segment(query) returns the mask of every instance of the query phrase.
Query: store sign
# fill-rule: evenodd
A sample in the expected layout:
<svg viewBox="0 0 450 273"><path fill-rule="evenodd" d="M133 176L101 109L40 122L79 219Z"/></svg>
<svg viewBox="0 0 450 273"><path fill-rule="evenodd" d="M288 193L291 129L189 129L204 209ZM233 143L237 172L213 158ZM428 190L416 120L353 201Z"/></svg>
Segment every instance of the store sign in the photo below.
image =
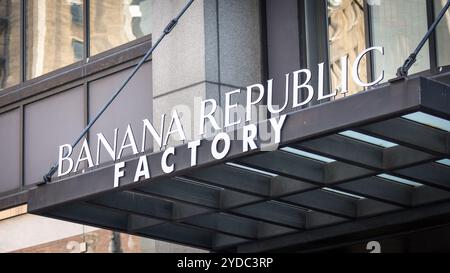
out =
<svg viewBox="0 0 450 273"><path fill-rule="evenodd" d="M273 118L269 119L267 123L270 128L271 136L270 145L278 145L281 140L281 135L287 116L279 114L289 106L294 110L309 103L315 98L322 100L332 98L338 95L336 90L330 94L324 94L324 63L319 64L318 87L316 91L310 83L312 78L311 70L307 69L298 70L286 75L285 82L285 101L283 105L273 105L273 80L269 80L266 87L261 84L250 85L246 89L246 105L240 105L231 103L235 97L245 92L239 89L226 93L223 113L217 115L218 105L217 101L213 99L202 100L197 106L200 111L197 138L204 138L206 134L205 127L210 126L217 132L212 138L210 152L214 159L220 160L225 158L228 154L233 140L226 131L231 127L242 126L242 130L238 130L241 135L237 137L241 141L243 153L259 148L256 139L260 133L257 124L249 124L253 119L252 115L254 107L262 102L263 98L267 96L267 108ZM118 146L119 134L119 129L114 129L112 145L102 133L97 134L95 156L93 156L88 141L84 140L76 160L72 160L73 147L69 144L59 146L58 177L78 172L81 165L86 164L88 169L99 166L102 152L115 162L114 173L114 187L119 187L121 178L125 176L124 170L126 163L122 158L125 151L129 151L136 156L140 154L136 170L133 174L135 182L152 177L152 171L149 164L147 155L142 155L145 151L147 137L151 136L156 144L160 149L167 148L161 153L160 166L163 172L167 174L173 173L177 167L171 162L170 157L176 157L177 149L181 149L186 146L168 147L169 141L175 137L183 143L187 143L187 148L191 155L189 165L193 167L197 165L197 152L203 141L195 140L189 142L182 124L182 120L177 110L173 110L169 119L163 114L160 121L159 131L148 119L143 119L141 128L133 128L128 124ZM361 80L358 72L361 61L369 52L376 51L384 55L384 49L380 47L372 47L362 52L356 59L352 67L352 80L361 87L370 87L382 81L384 77L384 71L374 82L366 83ZM348 77L348 57L341 57L342 77L340 94L348 93ZM236 118L233 114L238 107L245 109L240 117ZM137 143L134 132L140 132L142 141ZM167 130L163 130L166 120L170 121ZM216 119L216 115L225 117L220 122Z"/></svg>

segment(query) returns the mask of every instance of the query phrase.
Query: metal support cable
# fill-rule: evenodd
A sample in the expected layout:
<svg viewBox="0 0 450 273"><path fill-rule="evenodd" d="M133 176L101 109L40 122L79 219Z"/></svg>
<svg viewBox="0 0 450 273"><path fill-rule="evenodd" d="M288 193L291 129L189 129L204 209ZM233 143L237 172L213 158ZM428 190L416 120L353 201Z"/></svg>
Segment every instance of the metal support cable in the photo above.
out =
<svg viewBox="0 0 450 273"><path fill-rule="evenodd" d="M408 76L408 72L409 70L416 61L417 56L423 47L435 30L437 26L449 8L450 6L450 0L448 0L446 4L443 9L442 9L422 40L420 42L418 46L412 54L407 58L402 66L397 70L397 77L406 77Z"/></svg>
<svg viewBox="0 0 450 273"><path fill-rule="evenodd" d="M173 30L181 18L192 4L195 0L189 0L189 1L178 14L175 18L170 21L163 31L159 38L152 46L143 57L120 87L107 102L103 107L97 114L89 123L80 134L78 138L73 142L72 147L74 147L82 140L85 135L100 117L107 109L126 86L133 77L166 36ZM44 183L50 182L52 177L57 170L59 165L57 161L51 168L48 173L43 176ZM66 152L64 156L68 156Z"/></svg>

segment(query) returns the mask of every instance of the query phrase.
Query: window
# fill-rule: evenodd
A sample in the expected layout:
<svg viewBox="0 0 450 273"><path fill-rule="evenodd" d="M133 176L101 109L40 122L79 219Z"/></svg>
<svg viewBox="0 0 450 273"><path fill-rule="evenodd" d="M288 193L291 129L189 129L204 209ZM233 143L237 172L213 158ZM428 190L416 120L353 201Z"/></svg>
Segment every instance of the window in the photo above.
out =
<svg viewBox="0 0 450 273"><path fill-rule="evenodd" d="M364 15L364 4L362 0L333 0L328 2L328 17L329 23L328 27L329 43L330 78L331 90L336 90L339 95L341 88L341 75L342 65L340 61L341 57L347 56L349 63L353 63L360 52L366 49L366 37ZM359 74L363 82L368 80L366 59L364 58L361 63ZM349 94L356 93L362 89L352 81L348 81L348 88ZM351 66L347 66L349 75L350 75Z"/></svg>
<svg viewBox="0 0 450 273"><path fill-rule="evenodd" d="M126 0L122 1L114 0L90 0L90 52L94 55L117 46L136 39L151 33L151 0Z"/></svg>
<svg viewBox="0 0 450 273"><path fill-rule="evenodd" d="M371 24L372 45L377 46L384 46L385 50L385 56L374 56L374 73L378 76L383 68L385 72L385 80L395 78L397 68L401 66L406 59L415 49L428 30L427 13L427 1L423 0L380 0L379 2L373 0L374 4L370 5L370 18ZM409 75L430 69L429 46L427 42L417 57L417 61L410 70Z"/></svg>
<svg viewBox="0 0 450 273"><path fill-rule="evenodd" d="M447 11L444 17L438 26L436 31L437 63L438 66L446 66L450 65L450 53L449 49L450 39L450 11ZM445 0L434 0L435 11L436 17L443 8L447 1Z"/></svg>
<svg viewBox="0 0 450 273"><path fill-rule="evenodd" d="M87 27L84 23L84 5L86 1L80 0L23 0L26 4L26 11L25 16L26 26L25 31L26 35L25 48L26 72L26 79L31 79L84 59L87 46L90 50L90 55L94 55L144 36L151 33L151 0L90 0L88 9L90 21ZM89 37L90 45L86 45L84 37L86 32ZM15 0L19 5L16 12L20 12L20 0ZM19 38L20 30L15 31ZM19 64L21 58L17 58ZM14 47L19 50L20 46Z"/></svg>
<svg viewBox="0 0 450 273"><path fill-rule="evenodd" d="M72 1L71 4L71 9L72 21L77 24L82 24L83 22L83 7L81 3L81 1Z"/></svg>
<svg viewBox="0 0 450 273"><path fill-rule="evenodd" d="M77 60L82 60L84 55L84 45L82 41L76 39L72 39L72 43L73 53L74 55Z"/></svg>
<svg viewBox="0 0 450 273"><path fill-rule="evenodd" d="M268 51L267 68L269 78L281 78L298 67L311 69L312 78L309 84L316 90L318 89L318 75L321 71L317 64L326 63L323 79L324 94L337 93L336 99L363 91L367 89L353 82L352 71L356 57L366 49L372 47L384 47L384 55L377 51L373 51L365 55L359 64L358 76L362 82L372 82L380 76L382 69L384 73L383 83L396 77L397 70L417 47L427 32L433 21L433 9L436 17L448 0L286 0L282 1L266 0L267 51ZM436 32L436 39L432 36L419 53L416 62L408 72L412 74L427 74L437 72L446 72L450 70L450 52L448 48L450 41L450 11L447 11ZM329 99L318 102L314 97L312 102L304 107L328 101ZM274 90L282 90L283 86L275 86ZM439 70L437 66L449 66ZM341 78L347 76L347 80ZM342 86L346 81L347 85Z"/></svg>
<svg viewBox="0 0 450 273"><path fill-rule="evenodd" d="M0 90L34 78L82 60L88 57L144 36L150 34L152 27L151 16L152 0L13 0L0 0ZM89 12L90 22L86 23L84 12ZM91 44L86 44L86 34L90 38ZM91 3L86 8L85 3Z"/></svg>
<svg viewBox="0 0 450 273"><path fill-rule="evenodd" d="M26 10L26 53L27 79L33 78L73 63L81 59L75 53L72 44L72 39L74 38L79 41L83 41L83 25L78 23L72 19L73 13L72 8L75 2L64 0L34 0L32 1L27 1Z"/></svg>
<svg viewBox="0 0 450 273"><path fill-rule="evenodd" d="M1 0L0 3L0 89L2 89L19 83L20 79L20 4L20 0Z"/></svg>
<svg viewBox="0 0 450 273"><path fill-rule="evenodd" d="M328 0L328 17L329 53L331 84L331 90L339 90L341 71L341 65L339 59L343 56L347 56L350 64L354 62L357 55L370 46L382 46L385 50L385 55L373 54L372 59L373 75L370 75L369 59L364 58L361 64L359 74L363 81L369 81L372 76L379 75L384 69L385 75L385 81L396 77L396 72L408 56L413 52L428 29L427 0L378 0L374 1L352 0ZM417 61L410 70L410 75L430 69L429 47L428 42L417 57ZM349 94L358 92L364 89L349 80L348 84ZM368 22L368 29L365 28L365 22ZM348 66L349 71L352 66Z"/></svg>

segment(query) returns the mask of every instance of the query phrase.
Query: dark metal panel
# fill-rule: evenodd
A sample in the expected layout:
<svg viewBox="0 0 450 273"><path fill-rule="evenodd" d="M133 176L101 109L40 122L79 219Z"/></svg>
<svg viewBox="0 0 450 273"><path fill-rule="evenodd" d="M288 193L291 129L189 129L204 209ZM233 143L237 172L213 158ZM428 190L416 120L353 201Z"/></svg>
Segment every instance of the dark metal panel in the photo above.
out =
<svg viewBox="0 0 450 273"><path fill-rule="evenodd" d="M0 210L6 209L20 205L27 203L28 199L29 199L28 195L28 191L24 191L22 192L16 193L6 196L2 197L0 200Z"/></svg>
<svg viewBox="0 0 450 273"><path fill-rule="evenodd" d="M184 220L183 223L195 226L202 228L206 228L226 234L246 239L253 240L257 238L258 225L251 221L251 220L240 217L233 216L221 213L216 214L202 215Z"/></svg>
<svg viewBox="0 0 450 273"><path fill-rule="evenodd" d="M245 208L242 210L247 212L246 218L249 214L251 219L256 219L261 222L271 223L280 226L291 227L283 221L279 222L276 218L264 219L256 217L252 217L254 213L258 214L258 208L251 205L262 202L263 202L267 199L234 191L223 189L218 189L218 194L214 194L214 196L218 196L217 201L211 200L211 202L206 202L203 200L211 198L207 196L198 198L198 194L193 187L188 191L178 191L176 187L170 187L172 190L164 191L170 195L157 193L156 198L161 198L177 202L181 201L182 203L215 209L225 212L230 215L243 215L238 208ZM155 194L147 185L136 190L133 190L154 198ZM273 203L273 208L264 208L265 212L272 210L277 211L287 205L280 202ZM176 178L180 186L183 183L191 184L193 182L186 181L186 179ZM204 191L201 187L211 189L211 187L201 186L197 182L197 188L200 192ZM289 207L294 208L294 205ZM185 186L181 186L182 189Z"/></svg>
<svg viewBox="0 0 450 273"><path fill-rule="evenodd" d="M263 198L238 192L220 188L213 188L212 186L183 178L175 178L158 180L151 183L152 184L142 186L135 189L133 191L146 194L153 196L159 196L163 198L202 206L215 209L230 209L237 206L241 206L256 202L263 200Z"/></svg>
<svg viewBox="0 0 450 273"><path fill-rule="evenodd" d="M220 199L220 208L223 209L228 210L250 204L263 201L265 198L258 197L251 195L243 194L238 192L226 190L222 190L221 192Z"/></svg>
<svg viewBox="0 0 450 273"><path fill-rule="evenodd" d="M198 215L209 214L213 212L214 211L210 209L206 209L198 206L192 206L183 204L175 203L174 202L173 211L173 220L177 221L181 221L187 218L194 217L192 216Z"/></svg>
<svg viewBox="0 0 450 273"><path fill-rule="evenodd" d="M332 215L314 211L309 211L307 215L306 222L306 229L312 229L319 228L336 224L344 222L349 221L348 219Z"/></svg>
<svg viewBox="0 0 450 273"><path fill-rule="evenodd" d="M298 231L297 229L285 228L287 227L281 227L277 225L269 224L264 222L259 224L258 225L258 231L257 238L260 239L274 237L288 234L290 233L294 233Z"/></svg>
<svg viewBox="0 0 450 273"><path fill-rule="evenodd" d="M384 149L383 154L383 170L390 170L407 167L440 159L437 156L416 150L407 147L401 146L397 146L393 147Z"/></svg>
<svg viewBox="0 0 450 273"><path fill-rule="evenodd" d="M54 164L57 159L59 146L64 144L71 143L73 139L84 127L83 112L84 99L82 87L78 87L71 90L25 106L24 113L24 171L25 185L32 185L41 182L44 174L48 171L49 167ZM79 149L74 149L75 155Z"/></svg>
<svg viewBox="0 0 450 273"><path fill-rule="evenodd" d="M128 218L128 223L127 230L131 232L138 232L143 229L153 226L160 225L165 223L165 221L149 217L134 214L130 214Z"/></svg>
<svg viewBox="0 0 450 273"><path fill-rule="evenodd" d="M221 187L225 187L262 196L269 196L270 192L270 177L258 174L231 166L225 165L218 165L207 168L196 170L185 175L188 177Z"/></svg>
<svg viewBox="0 0 450 273"><path fill-rule="evenodd" d="M160 239L165 241L174 242L180 244L185 244L191 246L207 249L210 249L212 245L212 241L214 234L214 232L201 229L196 229L177 224L167 223L166 224L149 227L139 231L137 234L146 237L150 237L156 239Z"/></svg>
<svg viewBox="0 0 450 273"><path fill-rule="evenodd" d="M113 168L106 168L95 170L95 179L93 179L93 175L80 175L61 181L51 183L37 188L38 190L30 192L30 198L28 203L29 207L37 213L45 207L52 207L64 204L74 200L84 200L89 198L93 195L103 193L106 189L110 189L114 176ZM64 183L64 187L60 186ZM46 204L46 206L41 205Z"/></svg>
<svg viewBox="0 0 450 273"><path fill-rule="evenodd" d="M279 197L293 194L311 190L318 188L318 186L297 179L293 179L281 176L271 177L271 194L272 198L279 198Z"/></svg>
<svg viewBox="0 0 450 273"><path fill-rule="evenodd" d="M421 104L422 104L424 111L434 115L437 115L443 118L450 119L450 111L449 107L450 103L450 96L447 95L450 89L450 86L442 83L435 80L429 79L423 79L421 82L421 88L427 92L422 92Z"/></svg>
<svg viewBox="0 0 450 273"><path fill-rule="evenodd" d="M299 31L305 35L303 42L304 48L301 49L306 53L306 62L303 62L303 67L307 67L311 69L312 75L318 75L318 68L317 64L323 62L327 64L330 63L329 58L328 22L327 9L327 1L323 0L317 0L313 1L307 0L298 0L304 10L299 10L300 13L299 20L304 20L303 28ZM328 69L325 69L324 82L325 90L331 90ZM311 104L318 104L317 100L317 95L315 93L313 102ZM317 81L313 81L312 85L316 91L317 89ZM328 68L328 64L324 67Z"/></svg>
<svg viewBox="0 0 450 273"><path fill-rule="evenodd" d="M356 201L346 197L342 197L330 192L322 190L317 190L281 198L281 200L284 201L299 205L300 206L337 216L347 218L357 218L357 206Z"/></svg>
<svg viewBox="0 0 450 273"><path fill-rule="evenodd" d="M353 140L347 137L335 134L337 135L333 135L324 137L299 143L293 146L300 149L330 157L337 160L347 161L353 164L357 162L363 166L371 166L375 168L382 168L383 156L383 149L381 148L358 141Z"/></svg>
<svg viewBox="0 0 450 273"><path fill-rule="evenodd" d="M399 209L399 207L369 199L358 199L342 195L341 194L323 190L317 190L308 192L282 198L281 200L293 203L310 209L344 218L353 218L369 216L392 210Z"/></svg>
<svg viewBox="0 0 450 273"><path fill-rule="evenodd" d="M203 186L200 184L194 184L194 183L175 178L170 179L161 179L154 181L148 185L144 185L135 189L135 191L146 193L154 194L162 196L190 202L199 204L203 206L214 208L218 208L220 205L220 190L209 187Z"/></svg>
<svg viewBox="0 0 450 273"><path fill-rule="evenodd" d="M97 198L88 202L91 204L96 204L96 205L119 210L129 213L139 214L140 215L152 217L169 221L173 219L173 203L168 201L161 200L138 194L125 192L116 192L118 193L113 193Z"/></svg>
<svg viewBox="0 0 450 273"><path fill-rule="evenodd" d="M212 250L215 251L220 251L223 249L227 249L236 245L241 244L246 242L250 242L250 240L248 240L231 236L226 235L221 233L216 233L213 237Z"/></svg>
<svg viewBox="0 0 450 273"><path fill-rule="evenodd" d="M395 171L395 174L407 178L417 181L417 182L436 187L443 189L448 190L450 189L450 167L445 166L441 164L435 163L429 163L427 164L421 165L413 167L403 169Z"/></svg>
<svg viewBox="0 0 450 273"><path fill-rule="evenodd" d="M348 182L335 187L340 190L359 195L370 198L374 198L378 200L402 206L412 206L412 195L414 188L406 185L402 185L398 183L390 182L384 179L376 177L370 177L349 182Z"/></svg>
<svg viewBox="0 0 450 273"><path fill-rule="evenodd" d="M411 121L401 118L396 118L376 123L367 125L357 128L357 131L374 136L415 149L421 150L428 153L439 155L448 155L447 138L447 133L443 131Z"/></svg>
<svg viewBox="0 0 450 273"><path fill-rule="evenodd" d="M21 186L20 176L20 152L21 148L20 125L21 125L20 118L20 108L6 113L0 114L0 187L0 195L16 190L19 190Z"/></svg>
<svg viewBox="0 0 450 273"><path fill-rule="evenodd" d="M366 177L376 174L376 171L370 170L356 166L337 161L325 164L324 174L325 172L325 184L334 184L355 179Z"/></svg>
<svg viewBox="0 0 450 273"><path fill-rule="evenodd" d="M176 221L199 214L203 214L212 212L212 210L196 206L181 204L145 195L129 192L119 192L117 193L111 194L89 201L90 203L114 209L125 211L129 213L139 214L144 216L171 221Z"/></svg>
<svg viewBox="0 0 450 273"><path fill-rule="evenodd" d="M247 218L232 215L225 213L219 213L217 214L204 215L191 218L184 221L186 223L197 226L210 228L217 231L234 236L241 237L247 239L258 239L272 237L294 232L296 230L265 223L261 223L257 221Z"/></svg>
<svg viewBox="0 0 450 273"><path fill-rule="evenodd" d="M450 211L450 202L421 207L389 213L375 217L364 218L327 227L308 231L304 231L294 234L242 245L238 247L237 252L260 252L274 250L280 251L289 247L304 245L333 238L334 244L340 238L345 236L345 241L363 239L369 230L374 237L377 231L379 235L399 231L411 230L412 227L420 223L427 225L426 220L431 220L438 215L441 222L448 218L442 215L449 215Z"/></svg>
<svg viewBox="0 0 450 273"><path fill-rule="evenodd" d="M260 169L289 177L308 180L317 183L323 183L324 179L323 174L323 168L324 164L316 161L307 159L287 152L279 151L275 151L271 152L265 152L255 155L239 159L236 162Z"/></svg>
<svg viewBox="0 0 450 273"><path fill-rule="evenodd" d="M90 205L85 203L79 202L80 203L72 204L53 209L46 212L45 216L49 216L70 221L80 222L86 224L92 225L94 226L120 230L125 231L127 227L128 221L128 215L123 212L110 210L106 210L100 207L94 205Z"/></svg>
<svg viewBox="0 0 450 273"><path fill-rule="evenodd" d="M261 234L257 236L275 236L281 233L293 232L292 228L283 228L282 226L273 224L275 221L266 221L262 220L257 222L238 216L240 214L228 210L249 206L257 202L261 202L264 200L253 196L245 195L240 193L227 190L220 190L220 199L219 203L223 203L220 209L227 209L227 212L218 214L214 212L205 214L203 213L182 220L183 223L220 232L225 234L229 234L248 239L252 238L256 239L256 233ZM195 200L196 192L187 191L185 196L181 197L181 196L176 197L174 202L178 202L178 200L182 200L183 203L198 206L208 206L200 199ZM241 233L239 229L243 228L246 224L248 228L255 230L253 237L246 233ZM138 190L141 192L148 192L144 194L152 198L153 193L147 188ZM235 221L243 221L243 223L238 223L226 224ZM162 194L159 198L166 199L167 197ZM194 195L194 200L190 200L190 196ZM150 225L154 225L154 221L150 221ZM180 186L183 181L178 181ZM239 227L238 230L234 230L235 227ZM171 196L169 200L172 200L173 196ZM180 204L176 204L177 206L181 206Z"/></svg>
<svg viewBox="0 0 450 273"><path fill-rule="evenodd" d="M113 196L109 195L103 198L90 201L88 202L104 209L107 214L110 210L129 214L128 223L128 232L139 233L148 233L149 229L158 229L162 226L167 226L167 221L176 224L176 229L184 228L195 232L201 230L206 233L212 231L247 238L247 235L243 230L242 222L236 223L230 223L231 216L225 219L217 219L215 214L211 213L212 211L197 206L193 206L172 202L157 198L154 198L133 193L121 192L119 196ZM287 233L293 231L280 227L272 226L274 232L280 232ZM254 224L244 219L239 220L247 222L249 228ZM151 237L162 236L159 234ZM125 193L129 195L124 196Z"/></svg>
<svg viewBox="0 0 450 273"><path fill-rule="evenodd" d="M404 167L410 165L438 159L438 157L403 146L397 146L388 148L384 148L336 134L292 145L294 147L334 159L340 161L365 168L377 170L389 170Z"/></svg>
<svg viewBox="0 0 450 273"><path fill-rule="evenodd" d="M159 182L163 182L169 187L162 192L156 193L157 198L161 198L176 202L180 202L191 205L205 207L227 212L230 215L242 215L237 210L237 209L250 206L254 209L259 209L251 206L256 203L264 202L267 199L225 189L216 189L216 192L212 194L210 192L203 196L205 189L213 190L211 186L207 186L197 182L195 184L194 183L183 178L174 178L170 180L156 181ZM149 186L144 186L134 190L133 190L151 197L155 196L155 191ZM281 226L292 227L282 222L277 222L277 220L271 219L270 220L258 218L258 221L275 224ZM277 202L277 205L274 205L274 209L283 205L282 203ZM176 181L178 188L174 184L170 185L170 181ZM185 188L187 184L190 189ZM180 191L177 189L179 188L183 189ZM250 212L251 216L254 213ZM190 187L194 185L196 187Z"/></svg>
<svg viewBox="0 0 450 273"><path fill-rule="evenodd" d="M450 198L450 192L448 191L443 190L425 186L421 186L414 189L413 193L412 200L413 205L417 206L445 200L449 200Z"/></svg>
<svg viewBox="0 0 450 273"><path fill-rule="evenodd" d="M267 27L268 67L268 75L269 79L284 79L285 75L302 67L300 57L300 41L299 18L298 13L299 9L297 0L286 0L282 1L276 0L266 0ZM285 100L285 80L273 81L273 105L283 105ZM283 112L290 112L292 107L289 105ZM292 93L288 92L289 101L292 101ZM306 59L301 61L306 64Z"/></svg>
<svg viewBox="0 0 450 273"><path fill-rule="evenodd" d="M294 207L284 206L271 202L265 202L256 204L239 208L232 210L233 213L239 214L243 216L249 217L254 219L267 221L276 224L283 224L284 226L291 227L297 229L304 229L306 223L306 219L307 211L303 210L295 209Z"/></svg>
<svg viewBox="0 0 450 273"><path fill-rule="evenodd" d="M366 217L379 215L385 213L394 211L403 209L402 208L402 207L397 206L386 203L380 202L376 200L368 199L357 200L357 216L360 217Z"/></svg>

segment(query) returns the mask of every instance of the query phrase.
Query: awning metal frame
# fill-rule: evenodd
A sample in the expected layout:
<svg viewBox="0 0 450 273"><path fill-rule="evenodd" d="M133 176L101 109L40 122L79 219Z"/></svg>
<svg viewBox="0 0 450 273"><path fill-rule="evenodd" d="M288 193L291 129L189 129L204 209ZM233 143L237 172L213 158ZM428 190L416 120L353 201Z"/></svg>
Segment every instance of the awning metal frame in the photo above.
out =
<svg viewBox="0 0 450 273"><path fill-rule="evenodd" d="M441 215L450 215L450 167L435 162L450 157L450 133L402 118L406 114L422 112L450 121L450 87L433 79L417 78L392 83L353 96L290 113L282 133L282 147L287 146L330 158L334 162L324 162L279 150L270 152L254 151L242 154L240 141L233 141L228 157L221 161L213 160L209 152L210 141L204 140L198 152L198 166L190 168L188 147L181 147L175 158L176 172L170 176L164 175L158 164L161 152L148 155L153 172L151 179L136 183L132 183L132 177L125 177L120 188L113 188L113 165L34 188L31 192L28 206L31 213L115 230L215 251L232 251L247 252L272 251L308 245L317 241L353 235L363 239L365 234L383 228L384 231L408 228L408 224ZM399 144L395 147L385 148L337 134L348 129ZM386 174L414 181L424 185L415 187L386 180L379 174ZM127 161L125 172L136 168L137 158ZM274 176L241 168L239 164L273 174ZM339 191L355 195L342 195Z"/></svg>

